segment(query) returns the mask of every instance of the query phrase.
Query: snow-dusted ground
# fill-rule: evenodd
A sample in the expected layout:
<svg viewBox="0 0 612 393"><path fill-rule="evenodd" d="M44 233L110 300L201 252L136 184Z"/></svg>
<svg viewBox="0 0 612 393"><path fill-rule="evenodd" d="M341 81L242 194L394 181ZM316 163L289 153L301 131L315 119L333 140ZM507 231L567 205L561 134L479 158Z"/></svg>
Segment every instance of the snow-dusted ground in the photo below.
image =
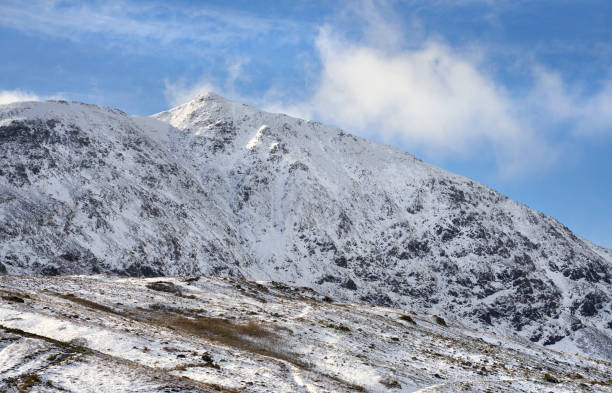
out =
<svg viewBox="0 0 612 393"><path fill-rule="evenodd" d="M579 356L447 323L429 314L353 303L340 303L304 287L291 287L275 282L255 282L228 278L206 277L150 279L116 278L98 275L57 277L0 276L0 391L93 392L221 391L226 392L347 392L352 391L395 392L612 392L612 365L604 361Z"/></svg>

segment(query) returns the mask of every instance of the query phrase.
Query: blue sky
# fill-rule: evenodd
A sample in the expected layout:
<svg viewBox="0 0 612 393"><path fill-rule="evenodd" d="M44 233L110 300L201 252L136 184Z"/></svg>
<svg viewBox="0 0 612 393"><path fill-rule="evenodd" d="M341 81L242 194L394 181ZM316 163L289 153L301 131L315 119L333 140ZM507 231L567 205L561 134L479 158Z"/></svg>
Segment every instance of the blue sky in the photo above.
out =
<svg viewBox="0 0 612 393"><path fill-rule="evenodd" d="M154 114L210 90L242 102L342 127L356 134L401 148L450 171L466 175L561 221L578 234L601 245L612 247L612 7L611 1L504 1L466 0L317 2L313 1L147 1L129 2L13 1L0 1L0 103L26 99L64 98L120 108L131 114Z"/></svg>

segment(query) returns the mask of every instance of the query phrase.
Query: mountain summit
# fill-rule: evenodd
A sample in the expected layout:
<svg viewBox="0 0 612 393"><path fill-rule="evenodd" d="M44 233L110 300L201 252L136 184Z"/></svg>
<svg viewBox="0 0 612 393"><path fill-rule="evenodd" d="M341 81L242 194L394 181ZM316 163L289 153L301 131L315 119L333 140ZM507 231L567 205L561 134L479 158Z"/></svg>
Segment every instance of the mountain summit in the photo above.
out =
<svg viewBox="0 0 612 393"><path fill-rule="evenodd" d="M80 103L34 102L0 106L0 259L0 269L11 274L86 274L106 272L138 276L210 274L279 281L313 288L329 296L395 307L409 307L441 315L466 325L517 336L542 344L612 360L612 253L576 236L558 222L469 179L441 170L397 149L359 138L342 130L280 114L268 113L209 93L183 105L147 118L127 116L121 111Z"/></svg>

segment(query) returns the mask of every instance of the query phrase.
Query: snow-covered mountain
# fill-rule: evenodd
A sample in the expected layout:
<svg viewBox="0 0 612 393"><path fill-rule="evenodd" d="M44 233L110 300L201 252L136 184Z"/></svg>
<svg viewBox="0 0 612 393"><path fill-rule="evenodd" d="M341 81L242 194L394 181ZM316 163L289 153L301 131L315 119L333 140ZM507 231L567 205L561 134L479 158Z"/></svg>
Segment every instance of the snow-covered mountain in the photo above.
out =
<svg viewBox="0 0 612 393"><path fill-rule="evenodd" d="M407 307L442 315L466 325L521 337L542 344L612 359L612 252L580 239L560 223L471 180L431 166L406 153L321 124L269 113L210 94L150 118L129 117L120 111L78 103L54 102L13 104L0 107L0 268L12 274L57 274L110 272L133 275L212 274L278 281L312 287L330 296L396 307Z"/></svg>

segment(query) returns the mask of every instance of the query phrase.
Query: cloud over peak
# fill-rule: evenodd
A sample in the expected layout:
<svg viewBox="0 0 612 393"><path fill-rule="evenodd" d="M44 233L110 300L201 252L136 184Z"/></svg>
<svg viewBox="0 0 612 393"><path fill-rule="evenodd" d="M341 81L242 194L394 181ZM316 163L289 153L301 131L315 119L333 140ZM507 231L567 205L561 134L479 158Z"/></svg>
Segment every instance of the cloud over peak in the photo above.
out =
<svg viewBox="0 0 612 393"><path fill-rule="evenodd" d="M464 156L486 149L498 163L502 172L508 176L522 171L526 157L531 156L530 166L537 162L545 166L554 160L555 150L534 132L529 120L520 116L520 107L501 84L481 70L478 60L458 52L439 40L427 40L417 48L401 49L380 48L364 43L347 40L326 26L321 30L316 43L321 62L321 71L312 95L307 100L282 109L286 112L339 125L367 137L375 137L391 144L399 143L411 150L418 150L434 156Z"/></svg>
<svg viewBox="0 0 612 393"><path fill-rule="evenodd" d="M39 101L40 97L34 93L23 91L18 89L16 90L0 90L0 105L14 103L12 102L31 101Z"/></svg>

